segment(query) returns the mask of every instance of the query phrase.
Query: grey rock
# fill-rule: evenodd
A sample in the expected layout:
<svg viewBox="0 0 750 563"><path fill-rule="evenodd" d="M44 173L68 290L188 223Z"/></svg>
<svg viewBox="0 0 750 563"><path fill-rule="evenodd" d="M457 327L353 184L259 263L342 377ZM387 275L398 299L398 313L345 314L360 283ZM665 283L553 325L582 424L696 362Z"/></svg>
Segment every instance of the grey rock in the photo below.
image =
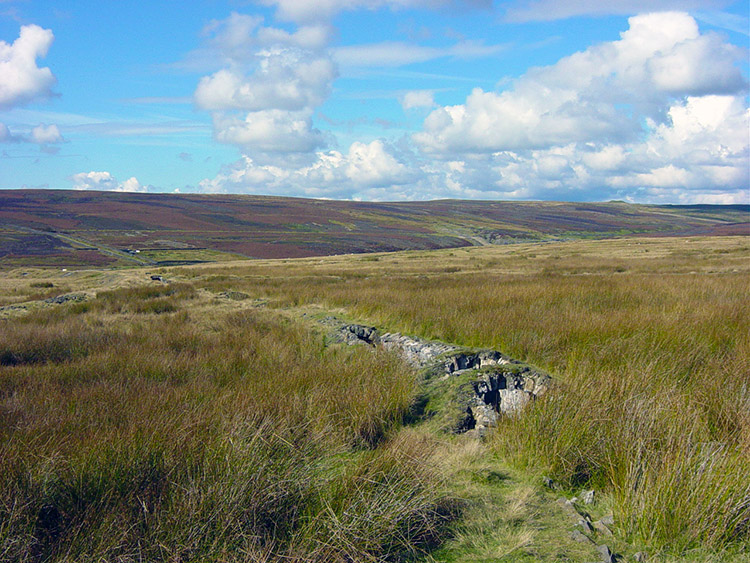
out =
<svg viewBox="0 0 750 563"><path fill-rule="evenodd" d="M365 344L374 346L380 343L380 335L375 327L356 324L347 324L335 318L330 316L319 321L323 324L333 327L333 331L331 335L331 339L336 342L344 343L351 345Z"/></svg>
<svg viewBox="0 0 750 563"><path fill-rule="evenodd" d="M416 368L425 368L434 364L440 356L457 351L458 347L439 342L432 342L402 335L398 333L387 333L380 336L380 343L384 348L398 351L407 362Z"/></svg>
<svg viewBox="0 0 750 563"><path fill-rule="evenodd" d="M588 533L592 533L594 530L591 525L587 520L583 518L579 518L578 522L577 522L576 526L581 527L584 531Z"/></svg>
<svg viewBox="0 0 750 563"><path fill-rule="evenodd" d="M563 511L577 523L581 516L577 510L572 502L565 498L561 497L556 502L562 507Z"/></svg>
<svg viewBox="0 0 750 563"><path fill-rule="evenodd" d="M573 530L570 534L571 539L577 542L584 543L588 543L593 544L594 542L588 537L578 530Z"/></svg>
<svg viewBox="0 0 750 563"><path fill-rule="evenodd" d="M610 528L600 521L596 521L592 523L593 528L598 532L606 536L613 536L612 532Z"/></svg>
<svg viewBox="0 0 750 563"><path fill-rule="evenodd" d="M249 295L243 292L235 291L225 291L218 294L219 297L231 300L238 301L249 299Z"/></svg>
<svg viewBox="0 0 750 563"><path fill-rule="evenodd" d="M641 563L647 561L647 554L644 552L636 552L633 557L635 561Z"/></svg>
<svg viewBox="0 0 750 563"><path fill-rule="evenodd" d="M591 490L585 490L581 492L581 499L583 503L587 505L593 503L595 494L593 489Z"/></svg>
<svg viewBox="0 0 750 563"><path fill-rule="evenodd" d="M346 329L359 340L370 345L377 345L380 341L379 335L377 329L374 327L354 324L346 325Z"/></svg>
<svg viewBox="0 0 750 563"><path fill-rule="evenodd" d="M600 554L602 563L615 563L615 556L611 551L608 546L603 544L597 546L597 550Z"/></svg>
<svg viewBox="0 0 750 563"><path fill-rule="evenodd" d="M49 298L44 300L45 303L54 304L62 304L68 302L79 302L84 301L88 298L85 294L79 293L71 293Z"/></svg>
<svg viewBox="0 0 750 563"><path fill-rule="evenodd" d="M612 515L608 515L601 518L601 523L605 525L605 526L612 527L614 524L614 519Z"/></svg>
<svg viewBox="0 0 750 563"><path fill-rule="evenodd" d="M461 397L460 408L466 410L466 423L457 424L459 432L473 431L473 434L481 437L487 434L487 429L497 426L500 415L517 416L530 401L544 392L550 381L549 376L532 370L498 351L490 350L468 352L457 346L393 333L379 334L375 328L363 325L347 324L333 317L327 317L320 322L334 328L331 340L352 345L363 343L396 351L415 369L429 369L433 376L443 374L446 378L464 374L471 370L477 372L473 387L473 393L468 393ZM506 367L509 363L515 365L510 370Z"/></svg>

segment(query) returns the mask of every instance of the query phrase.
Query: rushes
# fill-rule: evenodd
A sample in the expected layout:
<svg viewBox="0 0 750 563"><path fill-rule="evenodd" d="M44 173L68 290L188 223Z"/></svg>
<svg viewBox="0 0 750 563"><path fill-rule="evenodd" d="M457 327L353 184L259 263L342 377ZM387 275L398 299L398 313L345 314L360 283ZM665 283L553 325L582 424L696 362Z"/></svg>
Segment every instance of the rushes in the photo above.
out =
<svg viewBox="0 0 750 563"><path fill-rule="evenodd" d="M471 346L495 348L553 373L559 386L519 418L505 420L493 438L493 447L517 465L546 472L572 489L586 485L612 493L620 533L635 542L678 553L701 546L719 550L731 545L748 543L750 508L747 485L750 480L750 302L747 298L747 248L743 239L647 240L475 249L440 254L442 271L436 271L434 261L404 260L403 255L384 256L376 263L291 263L285 267L269 264L235 269L234 289L277 300L277 304L317 303L346 308L355 316L394 330ZM709 463L704 456L713 443ZM711 250L726 247L727 254Z"/></svg>
<svg viewBox="0 0 750 563"><path fill-rule="evenodd" d="M139 311L139 304L167 299L177 310L196 297L194 291L138 295L129 290L93 301L89 310L73 316L39 314L5 326L0 346L3 357L11 357L0 373L0 561L219 560L380 561L400 553L419 553L432 543L450 516L451 503L428 465L429 452L408 447L410 437L398 437L398 424L415 395L415 376L394 356L349 349L326 349L322 338L294 323L251 311L215 317L208 323L198 323L194 312L169 313L171 322ZM101 329L101 315L121 315L116 328Z"/></svg>
<svg viewBox="0 0 750 563"><path fill-rule="evenodd" d="M376 263L347 258L174 270L173 275L193 276L192 283L113 291L93 300L3 323L0 336L0 468L0 560L198 560L210 553L225 561L377 561L405 559L432 546L456 511L431 465L436 463L423 436L398 428L415 394L416 381L397 359L365 349L326 349L321 337L272 313L200 308L205 291L242 291L278 307L323 304L385 328L472 346L495 348L554 373L557 386L516 418L505 419L487 445L518 467L545 473L574 491L593 486L612 502L618 535L632 543L679 558L693 549L746 549L750 527L750 315L745 242L728 239L697 241L606 242L463 250L441 255L439 268L427 253L409 261L401 255L383 255ZM721 244L736 250L727 255L704 251Z"/></svg>

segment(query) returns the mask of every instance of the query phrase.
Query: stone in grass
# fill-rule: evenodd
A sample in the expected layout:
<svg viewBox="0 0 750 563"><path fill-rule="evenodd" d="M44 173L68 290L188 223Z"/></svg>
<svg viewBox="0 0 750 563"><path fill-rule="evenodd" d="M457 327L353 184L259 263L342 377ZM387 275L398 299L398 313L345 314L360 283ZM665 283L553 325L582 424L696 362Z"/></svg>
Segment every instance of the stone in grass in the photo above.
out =
<svg viewBox="0 0 750 563"><path fill-rule="evenodd" d="M575 522L577 523L581 516L576 509L572 501L569 500L564 497L560 497L556 502L562 507L564 512L574 519Z"/></svg>
<svg viewBox="0 0 750 563"><path fill-rule="evenodd" d="M543 476L542 479L544 486L550 489L555 490L559 489L559 485L552 479L546 476Z"/></svg>
<svg viewBox="0 0 750 563"><path fill-rule="evenodd" d="M594 491L593 489L591 490L585 490L581 492L581 500L584 504L588 505L593 503L594 501Z"/></svg>
<svg viewBox="0 0 750 563"><path fill-rule="evenodd" d="M581 543L589 543L593 544L594 542L588 537L579 530L575 529L570 534L570 538L575 541Z"/></svg>
<svg viewBox="0 0 750 563"><path fill-rule="evenodd" d="M583 518L579 518L578 522L577 522L576 526L581 527L584 531L588 533L592 533L594 530L591 525L587 520Z"/></svg>
<svg viewBox="0 0 750 563"><path fill-rule="evenodd" d="M235 291L226 291L220 293L219 296L227 299L236 301L240 301L248 299L251 296L243 292Z"/></svg>
<svg viewBox="0 0 750 563"><path fill-rule="evenodd" d="M597 545L597 550L601 556L602 563L615 563L616 561L615 557L607 545L603 544L598 546Z"/></svg>
<svg viewBox="0 0 750 563"><path fill-rule="evenodd" d="M612 515L608 515L601 518L600 522L606 526L610 527L614 525L614 519Z"/></svg>
<svg viewBox="0 0 750 563"><path fill-rule="evenodd" d="M79 293L71 293L49 298L44 300L45 303L56 304L62 304L68 302L78 302L85 301L87 298L85 294Z"/></svg>
<svg viewBox="0 0 750 563"><path fill-rule="evenodd" d="M633 557L636 562L642 563L646 561L647 561L647 557L646 553L640 551L635 553Z"/></svg>
<svg viewBox="0 0 750 563"><path fill-rule="evenodd" d="M606 536L613 536L611 529L601 521L596 521L592 523L593 528L598 532Z"/></svg>

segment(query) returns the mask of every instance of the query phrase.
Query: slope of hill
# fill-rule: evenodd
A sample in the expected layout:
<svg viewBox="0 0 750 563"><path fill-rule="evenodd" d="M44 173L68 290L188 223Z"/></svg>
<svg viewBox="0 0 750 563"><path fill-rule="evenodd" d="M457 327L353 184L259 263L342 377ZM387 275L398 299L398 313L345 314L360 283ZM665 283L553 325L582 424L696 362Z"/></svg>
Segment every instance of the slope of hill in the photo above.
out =
<svg viewBox="0 0 750 563"><path fill-rule="evenodd" d="M661 206L629 204L622 202L592 203L468 201L448 200L421 202L379 203L236 195L128 194L124 193L38 190L0 190L0 257L6 265L66 265L183 264L231 258L283 258L414 249L428 249L582 237L601 238L633 234L646 235L673 235L750 234L750 205L718 206Z"/></svg>

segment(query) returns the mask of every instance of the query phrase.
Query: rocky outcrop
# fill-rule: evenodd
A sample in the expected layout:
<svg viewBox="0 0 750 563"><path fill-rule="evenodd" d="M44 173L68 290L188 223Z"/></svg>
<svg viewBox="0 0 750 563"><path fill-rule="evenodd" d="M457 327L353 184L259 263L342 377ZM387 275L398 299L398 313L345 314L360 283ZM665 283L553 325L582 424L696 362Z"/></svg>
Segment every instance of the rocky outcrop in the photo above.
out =
<svg viewBox="0 0 750 563"><path fill-rule="evenodd" d="M549 377L526 366L521 366L517 370L508 372L490 368L484 368L478 374L477 380L473 383L474 395L468 408L474 421L474 427L479 434L483 435L488 427L496 426L499 414L517 415L529 401L535 398L546 390L549 382ZM494 364L498 366L510 364L514 366L518 366L510 361L505 364Z"/></svg>
<svg viewBox="0 0 750 563"><path fill-rule="evenodd" d="M471 392L458 395L464 403L464 418L454 426L458 432L471 431L479 436L485 435L487 429L496 425L500 416L518 414L527 403L544 392L549 385L550 377L495 350L470 351L454 345L393 333L380 334L375 327L344 323L332 317L328 317L321 322L335 328L334 340L352 345L360 343L398 351L406 361L417 369L424 370L428 377L445 379L468 374L471 381Z"/></svg>
<svg viewBox="0 0 750 563"><path fill-rule="evenodd" d="M69 294L60 295L45 299L44 302L50 304L61 304L69 302L79 302L87 300L87 295L82 293L71 293Z"/></svg>
<svg viewBox="0 0 750 563"><path fill-rule="evenodd" d="M432 342L396 333L386 333L380 337L380 343L384 348L398 351L407 362L416 368L420 369L433 366L440 357L450 354L459 350L458 347L439 342Z"/></svg>

